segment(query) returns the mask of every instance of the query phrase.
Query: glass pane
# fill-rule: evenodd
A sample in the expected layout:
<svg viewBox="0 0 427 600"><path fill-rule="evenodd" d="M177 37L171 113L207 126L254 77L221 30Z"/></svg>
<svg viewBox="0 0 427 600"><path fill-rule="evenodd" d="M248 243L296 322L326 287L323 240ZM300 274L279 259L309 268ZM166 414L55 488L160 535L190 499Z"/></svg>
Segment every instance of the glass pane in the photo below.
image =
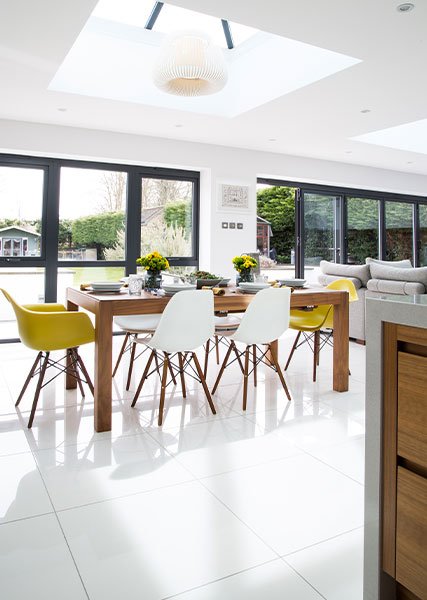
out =
<svg viewBox="0 0 427 600"><path fill-rule="evenodd" d="M125 219L127 174L122 172L61 167L59 239L58 260L90 261L99 260L125 260Z"/></svg>
<svg viewBox="0 0 427 600"><path fill-rule="evenodd" d="M7 268L0 269L0 286L10 293L19 303L27 304L44 303L44 294L45 272L44 268ZM5 339L18 338L19 336L14 312L10 305L1 293L0 295L0 339Z"/></svg>
<svg viewBox="0 0 427 600"><path fill-rule="evenodd" d="M21 168L0 166L0 256L9 257L22 257L26 256L41 257L41 224L43 201L44 171L40 169ZM25 238L26 244L22 243Z"/></svg>
<svg viewBox="0 0 427 600"><path fill-rule="evenodd" d="M379 201L371 199L352 197L347 199L347 216L348 238L348 246L347 263L352 264L365 264L365 257L378 258L379 238Z"/></svg>
<svg viewBox="0 0 427 600"><path fill-rule="evenodd" d="M125 276L125 271L124 267L64 267L58 269L58 275L57 294L58 302L64 302L66 297L66 287L78 287L83 283L87 284L92 282L101 281L118 281Z"/></svg>
<svg viewBox="0 0 427 600"><path fill-rule="evenodd" d="M339 197L308 193L304 193L304 275L307 280L311 282L315 282L320 271L318 267L321 260L326 260L334 262L340 262L339 231L340 216L339 213L340 208Z"/></svg>
<svg viewBox="0 0 427 600"><path fill-rule="evenodd" d="M385 202L385 209L386 235L386 256L387 260L392 260L413 259L413 205L399 202Z"/></svg>
<svg viewBox="0 0 427 600"><path fill-rule="evenodd" d="M256 240L257 248L260 253L260 260L261 274L269 276L272 280L280 278L284 279L295 276L295 188L280 186L271 186L263 184L257 184L257 235Z"/></svg>
<svg viewBox="0 0 427 600"><path fill-rule="evenodd" d="M184 181L143 178L141 184L141 256L155 250L168 257L189 257L193 255L192 236L193 182Z"/></svg>
<svg viewBox="0 0 427 600"><path fill-rule="evenodd" d="M423 205L419 204L419 214L420 232L419 247L418 251L419 255L419 262L420 266L427 266L427 205Z"/></svg>

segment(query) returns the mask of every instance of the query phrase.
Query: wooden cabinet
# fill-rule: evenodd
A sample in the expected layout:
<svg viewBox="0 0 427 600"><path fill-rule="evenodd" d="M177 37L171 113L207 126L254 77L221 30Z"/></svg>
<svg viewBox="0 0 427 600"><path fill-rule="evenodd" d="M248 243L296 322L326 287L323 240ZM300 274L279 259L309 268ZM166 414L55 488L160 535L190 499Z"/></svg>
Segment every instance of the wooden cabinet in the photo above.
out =
<svg viewBox="0 0 427 600"><path fill-rule="evenodd" d="M414 593L422 600L427 600L427 479L419 476L409 470L398 466L397 485L397 510L396 533L396 580L406 588Z"/></svg>
<svg viewBox="0 0 427 600"><path fill-rule="evenodd" d="M383 324L383 411L382 434L382 566L384 573L395 581L395 599L427 600L427 330L388 323ZM392 600L389 587L386 595L382 594L382 600Z"/></svg>

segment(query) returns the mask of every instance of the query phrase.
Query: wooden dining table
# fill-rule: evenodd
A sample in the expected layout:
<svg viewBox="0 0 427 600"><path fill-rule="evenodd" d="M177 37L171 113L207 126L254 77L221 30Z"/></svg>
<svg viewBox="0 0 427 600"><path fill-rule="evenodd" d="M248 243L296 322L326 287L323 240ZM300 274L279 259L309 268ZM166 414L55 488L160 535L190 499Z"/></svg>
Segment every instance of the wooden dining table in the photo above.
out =
<svg viewBox="0 0 427 600"><path fill-rule="evenodd" d="M143 291L141 296L130 295L126 292L111 294L90 292L70 287L66 291L67 309L75 311L82 308L95 315L95 357L94 380L94 427L97 432L110 431L112 422L112 361L113 339L113 317L125 315L148 314L161 313L171 298L163 295L156 296L149 292ZM309 288L294 291L291 295L291 308L309 307L328 304L334 306L333 341L333 390L343 392L348 390L349 367L349 297L347 291L324 289L320 288ZM254 298L253 294L246 294L233 287L227 287L224 295L214 297L215 311L234 312L243 312ZM69 374L66 378L66 388L71 389L77 387L77 381ZM278 344L277 339L272 345L272 352L278 353Z"/></svg>

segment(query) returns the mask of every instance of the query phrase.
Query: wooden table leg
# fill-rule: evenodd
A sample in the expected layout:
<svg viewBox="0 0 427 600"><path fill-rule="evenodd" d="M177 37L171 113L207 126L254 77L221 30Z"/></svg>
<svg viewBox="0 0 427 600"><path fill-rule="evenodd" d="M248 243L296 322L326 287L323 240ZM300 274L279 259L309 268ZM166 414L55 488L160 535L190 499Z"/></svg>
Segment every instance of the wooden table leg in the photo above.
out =
<svg viewBox="0 0 427 600"><path fill-rule="evenodd" d="M340 392L348 391L349 367L349 296L347 292L340 295L341 300L340 304L334 305L333 336L333 390Z"/></svg>
<svg viewBox="0 0 427 600"><path fill-rule="evenodd" d="M72 368L70 370L71 365L70 356L67 351L66 364L67 368L65 380L65 385L66 389L75 389L77 386L77 379L71 375ZM67 311L78 311L78 306L69 300L67 300Z"/></svg>
<svg viewBox="0 0 427 600"><path fill-rule="evenodd" d="M95 367L94 390L94 424L96 432L110 431L112 424L112 337L113 323L112 310L109 303L99 303L98 313L96 313L95 336Z"/></svg>

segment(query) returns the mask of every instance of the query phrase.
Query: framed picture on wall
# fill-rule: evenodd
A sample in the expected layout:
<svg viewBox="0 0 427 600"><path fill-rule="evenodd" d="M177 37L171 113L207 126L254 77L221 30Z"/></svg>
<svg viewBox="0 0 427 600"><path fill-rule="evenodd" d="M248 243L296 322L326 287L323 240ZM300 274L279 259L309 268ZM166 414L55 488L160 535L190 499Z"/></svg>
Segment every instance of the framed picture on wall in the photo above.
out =
<svg viewBox="0 0 427 600"><path fill-rule="evenodd" d="M218 207L218 211L232 211L245 212L249 210L249 186L228 184L222 183L220 185Z"/></svg>

